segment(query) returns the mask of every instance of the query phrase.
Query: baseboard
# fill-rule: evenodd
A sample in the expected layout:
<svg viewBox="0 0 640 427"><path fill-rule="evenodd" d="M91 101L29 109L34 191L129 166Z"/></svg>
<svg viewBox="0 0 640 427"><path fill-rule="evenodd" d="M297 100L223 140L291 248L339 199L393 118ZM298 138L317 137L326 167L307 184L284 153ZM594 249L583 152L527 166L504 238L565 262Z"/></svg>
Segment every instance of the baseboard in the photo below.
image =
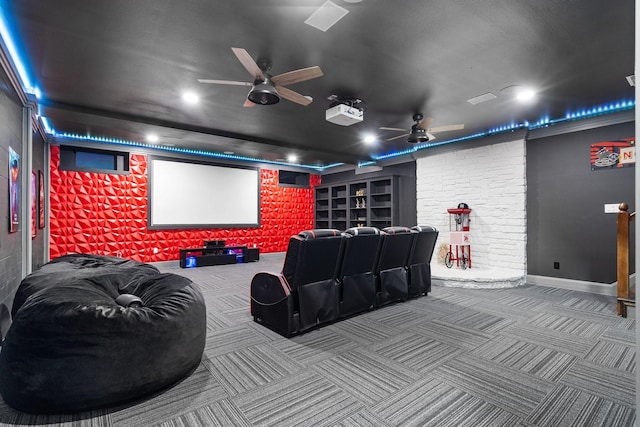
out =
<svg viewBox="0 0 640 427"><path fill-rule="evenodd" d="M636 280L636 273L634 273L629 276L629 287L631 288L635 286ZM617 281L613 283L613 285L617 286Z"/></svg>
<svg viewBox="0 0 640 427"><path fill-rule="evenodd" d="M617 296L617 284L615 283L610 284L577 280L544 276L530 275L526 275L527 283L536 285L545 286L578 291L610 296Z"/></svg>
<svg viewBox="0 0 640 427"><path fill-rule="evenodd" d="M180 260L169 260L167 261L157 261L149 262L149 264L150 264L157 267L161 266L166 268L173 267L179 267L180 262L178 261Z"/></svg>

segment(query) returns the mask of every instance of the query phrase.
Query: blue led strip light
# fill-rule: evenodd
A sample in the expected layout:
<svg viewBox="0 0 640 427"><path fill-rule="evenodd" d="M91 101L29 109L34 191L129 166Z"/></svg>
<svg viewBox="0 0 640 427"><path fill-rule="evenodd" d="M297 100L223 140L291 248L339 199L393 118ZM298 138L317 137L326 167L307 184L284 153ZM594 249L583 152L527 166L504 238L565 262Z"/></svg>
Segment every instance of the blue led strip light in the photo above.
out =
<svg viewBox="0 0 640 427"><path fill-rule="evenodd" d="M255 158L209 151L182 148L148 144L132 141L88 135L84 135L65 133L58 133L53 130L52 135L56 138L79 141L85 141L134 147L185 154L207 157L258 163L286 166L292 166L311 169L319 171L338 166L344 163L335 163L323 166L292 163L259 159ZM43 120L43 126L46 126Z"/></svg>
<svg viewBox="0 0 640 427"><path fill-rule="evenodd" d="M54 135L56 133L54 129L51 126L47 118L42 116L39 116L39 118L46 133L50 135Z"/></svg>
<svg viewBox="0 0 640 427"><path fill-rule="evenodd" d="M521 123L513 123L489 129L488 131L448 140L418 144L404 150L391 152L376 156L372 156L374 160L359 163L358 167L370 165L377 161L401 156L425 149L473 139L477 139L492 135L513 131L519 129L536 129L570 121L579 120L601 115L610 114L635 108L635 100L626 100L575 112L567 113L565 117L557 119L551 119L543 117L534 123L525 122ZM195 150L145 144L137 142L98 137L86 136L71 134L57 134L53 131L54 136L65 138L133 146L150 149L169 151L179 153L209 157L286 166L292 166L322 171L338 166L344 163L335 163L323 166L301 164L264 160L254 158L200 150ZM45 125L45 129L52 128Z"/></svg>
<svg viewBox="0 0 640 427"><path fill-rule="evenodd" d="M435 142L428 142L416 145L409 149L387 153L377 156L373 156L374 161L396 157L412 153L420 150L467 140L476 139L492 135L513 131L517 129L537 129L565 122L585 119L607 114L615 113L635 108L635 100L624 100L574 112L568 112L563 118L555 119L551 119L548 117L543 117L534 123L530 123L526 121L522 123L513 123L493 128L486 131L463 137L447 140Z"/></svg>
<svg viewBox="0 0 640 427"><path fill-rule="evenodd" d="M40 98L41 94L40 89L34 86L31 82L27 68L22 60L18 50L18 48L11 35L4 12L5 10L4 1L0 1L0 35L10 57L12 63L25 93L36 95L36 98Z"/></svg>
<svg viewBox="0 0 640 427"><path fill-rule="evenodd" d="M529 129L533 129L546 126L548 124L556 124L564 122L583 119L608 114L628 110L635 108L636 103L635 100L623 100L620 101L594 107L590 109L585 109L575 112L568 112L564 118L555 119L541 124L537 123L529 127Z"/></svg>

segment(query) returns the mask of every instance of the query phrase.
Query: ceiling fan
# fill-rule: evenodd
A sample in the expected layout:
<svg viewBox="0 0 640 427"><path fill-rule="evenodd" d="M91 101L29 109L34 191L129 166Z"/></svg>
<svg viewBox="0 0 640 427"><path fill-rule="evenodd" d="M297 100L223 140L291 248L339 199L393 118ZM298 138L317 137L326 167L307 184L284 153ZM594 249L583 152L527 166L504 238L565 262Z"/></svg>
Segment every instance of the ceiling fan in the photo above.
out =
<svg viewBox="0 0 640 427"><path fill-rule="evenodd" d="M426 142L435 139L435 133L464 129L464 124L458 124L435 127L429 127L433 119L429 117L425 118L422 113L417 113L413 115L414 123L410 129L383 127L378 128L381 130L408 132L404 134L389 138L385 141L392 141L403 137L408 136L407 141L410 143L415 143Z"/></svg>
<svg viewBox="0 0 640 427"><path fill-rule="evenodd" d="M244 105L246 107L251 107L256 104L267 105L277 104L281 97L304 106L312 103L311 99L285 87L287 85L304 81L319 77L323 75L320 67L316 66L300 69L273 76L267 73L271 67L269 61L259 61L260 64L256 63L246 50L241 48L232 48L233 52L244 67L254 79L254 82L204 79L197 79L201 83L214 84L252 86Z"/></svg>

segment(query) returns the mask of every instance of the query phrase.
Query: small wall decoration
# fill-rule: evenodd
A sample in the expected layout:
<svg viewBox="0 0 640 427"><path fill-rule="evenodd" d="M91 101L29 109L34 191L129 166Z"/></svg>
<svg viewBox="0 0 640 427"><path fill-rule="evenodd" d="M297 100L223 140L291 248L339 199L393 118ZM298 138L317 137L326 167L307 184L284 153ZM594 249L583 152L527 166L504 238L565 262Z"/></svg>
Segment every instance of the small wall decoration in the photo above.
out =
<svg viewBox="0 0 640 427"><path fill-rule="evenodd" d="M45 201L44 180L44 175L42 171L38 171L38 227L42 230L45 226Z"/></svg>
<svg viewBox="0 0 640 427"><path fill-rule="evenodd" d="M9 232L12 233L18 231L19 225L20 188L19 184L20 172L20 156L9 146L9 175L10 179L9 186Z"/></svg>
<svg viewBox="0 0 640 427"><path fill-rule="evenodd" d="M611 169L616 168L631 167L635 165L635 137L631 138L626 138L618 140L599 142L591 145L590 152L590 161L592 170Z"/></svg>
<svg viewBox="0 0 640 427"><path fill-rule="evenodd" d="M36 237L37 233L37 199L38 201L37 192L37 176L35 172L32 172L31 177L31 235L32 239Z"/></svg>

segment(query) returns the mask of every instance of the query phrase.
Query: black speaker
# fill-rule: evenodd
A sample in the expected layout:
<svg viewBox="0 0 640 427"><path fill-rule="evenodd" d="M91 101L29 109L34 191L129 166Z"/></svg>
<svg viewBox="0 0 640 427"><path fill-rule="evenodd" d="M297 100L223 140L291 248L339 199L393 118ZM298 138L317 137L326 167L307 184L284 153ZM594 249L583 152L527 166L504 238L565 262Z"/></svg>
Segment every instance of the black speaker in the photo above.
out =
<svg viewBox="0 0 640 427"><path fill-rule="evenodd" d="M235 264L237 261L236 255L232 254L226 255L205 255L196 257L196 267L207 266L223 265L228 264Z"/></svg>
<svg viewBox="0 0 640 427"><path fill-rule="evenodd" d="M246 250L244 262L252 262L259 261L259 248L247 248Z"/></svg>
<svg viewBox="0 0 640 427"><path fill-rule="evenodd" d="M212 240L206 241L205 239L204 243L204 247L208 249L212 249L221 248L225 247L225 240Z"/></svg>

